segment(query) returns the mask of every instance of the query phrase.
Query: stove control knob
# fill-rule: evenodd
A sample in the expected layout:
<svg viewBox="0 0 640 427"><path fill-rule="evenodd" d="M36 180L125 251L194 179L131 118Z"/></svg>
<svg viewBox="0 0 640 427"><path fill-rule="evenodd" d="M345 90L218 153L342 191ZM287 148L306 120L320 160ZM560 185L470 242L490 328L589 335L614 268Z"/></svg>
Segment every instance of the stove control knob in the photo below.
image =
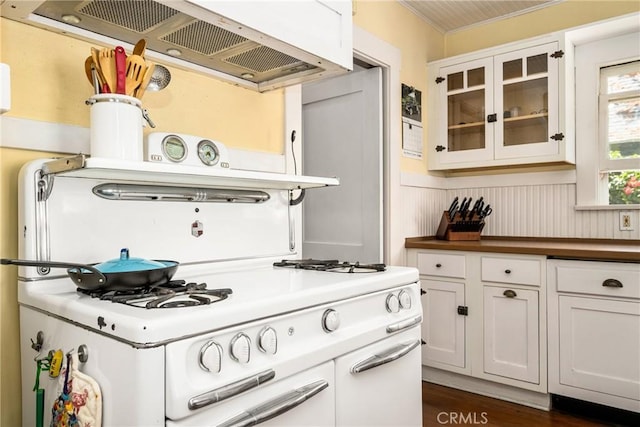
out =
<svg viewBox="0 0 640 427"><path fill-rule="evenodd" d="M267 326L261 330L258 336L258 346L259 350L267 354L275 354L277 351L277 335L275 330L271 327Z"/></svg>
<svg viewBox="0 0 640 427"><path fill-rule="evenodd" d="M398 296L400 307L404 309L410 309L411 307L412 302L410 294L405 290L401 290Z"/></svg>
<svg viewBox="0 0 640 427"><path fill-rule="evenodd" d="M222 348L219 344L212 340L209 340L204 344L200 350L199 357L199 364L202 369L209 372L215 373L219 373L221 370Z"/></svg>
<svg viewBox="0 0 640 427"><path fill-rule="evenodd" d="M329 333L337 330L340 324L340 318L338 312L332 309L328 309L323 313L322 318L322 326L324 331Z"/></svg>
<svg viewBox="0 0 640 427"><path fill-rule="evenodd" d="M400 301L396 295L391 293L387 295L386 300L386 308L389 313L395 313L399 312L400 305Z"/></svg>
<svg viewBox="0 0 640 427"><path fill-rule="evenodd" d="M247 335L243 333L239 333L232 338L230 345L230 355L232 359L240 363L248 363L250 359L250 349L251 343L250 339Z"/></svg>

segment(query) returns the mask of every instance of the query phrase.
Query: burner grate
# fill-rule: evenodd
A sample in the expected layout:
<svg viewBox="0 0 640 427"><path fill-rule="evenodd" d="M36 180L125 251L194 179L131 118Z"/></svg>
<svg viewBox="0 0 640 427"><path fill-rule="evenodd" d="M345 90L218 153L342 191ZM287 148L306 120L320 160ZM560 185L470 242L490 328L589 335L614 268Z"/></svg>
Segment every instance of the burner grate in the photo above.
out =
<svg viewBox="0 0 640 427"><path fill-rule="evenodd" d="M159 308L170 308L189 307L207 305L224 300L232 294L232 290L227 288L213 289L206 289L206 283L187 282L183 280L173 280L166 284L142 289L137 289L129 291L97 290L86 290L78 288L78 292L99 299L148 309Z"/></svg>
<svg viewBox="0 0 640 427"><path fill-rule="evenodd" d="M381 272L386 270L386 265L377 263L371 264L361 264L358 262L341 262L337 260L327 260L303 259L301 260L283 260L272 264L276 267L283 267L310 270L321 271L344 273L368 273Z"/></svg>

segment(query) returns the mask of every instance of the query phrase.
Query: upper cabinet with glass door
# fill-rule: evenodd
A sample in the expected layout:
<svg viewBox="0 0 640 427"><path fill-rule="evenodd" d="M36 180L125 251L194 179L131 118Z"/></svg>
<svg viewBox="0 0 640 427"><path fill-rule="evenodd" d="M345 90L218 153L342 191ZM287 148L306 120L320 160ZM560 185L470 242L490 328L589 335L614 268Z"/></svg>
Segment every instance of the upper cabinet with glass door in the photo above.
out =
<svg viewBox="0 0 640 427"><path fill-rule="evenodd" d="M573 141L568 140L567 131L563 128L565 112L561 107L564 101L559 82L564 68L563 55L558 41L534 44L519 50L510 45L509 50L497 48L492 50L495 54L488 56L491 50L444 60L429 64L429 73L434 95L430 102L428 136L429 150L427 154L430 170L446 170L526 164L574 162Z"/></svg>

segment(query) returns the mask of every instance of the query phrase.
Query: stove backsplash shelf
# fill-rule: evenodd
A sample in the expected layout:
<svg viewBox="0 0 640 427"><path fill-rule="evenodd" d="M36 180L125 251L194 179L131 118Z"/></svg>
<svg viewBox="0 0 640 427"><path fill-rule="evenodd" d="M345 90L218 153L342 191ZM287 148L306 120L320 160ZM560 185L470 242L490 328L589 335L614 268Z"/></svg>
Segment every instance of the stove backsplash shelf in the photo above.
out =
<svg viewBox="0 0 640 427"><path fill-rule="evenodd" d="M213 188L276 190L293 190L317 188L339 185L339 178L334 178L306 176L244 170L226 169L209 169L201 167L147 162L127 161L102 158L93 158L82 154L71 157L54 159L43 164L42 169L43 176L50 180L54 176L58 175L72 177L99 179L112 181L144 183L156 185L185 186L197 186Z"/></svg>

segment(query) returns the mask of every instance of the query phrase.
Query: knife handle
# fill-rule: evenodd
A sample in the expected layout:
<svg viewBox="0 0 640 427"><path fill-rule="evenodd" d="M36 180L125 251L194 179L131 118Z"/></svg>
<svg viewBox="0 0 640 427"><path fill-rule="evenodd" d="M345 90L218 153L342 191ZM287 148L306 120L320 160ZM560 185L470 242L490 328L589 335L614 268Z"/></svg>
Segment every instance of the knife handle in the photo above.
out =
<svg viewBox="0 0 640 427"><path fill-rule="evenodd" d="M126 94L125 80L126 82L126 55L123 46L115 46L116 72L117 77L116 92L118 94Z"/></svg>

